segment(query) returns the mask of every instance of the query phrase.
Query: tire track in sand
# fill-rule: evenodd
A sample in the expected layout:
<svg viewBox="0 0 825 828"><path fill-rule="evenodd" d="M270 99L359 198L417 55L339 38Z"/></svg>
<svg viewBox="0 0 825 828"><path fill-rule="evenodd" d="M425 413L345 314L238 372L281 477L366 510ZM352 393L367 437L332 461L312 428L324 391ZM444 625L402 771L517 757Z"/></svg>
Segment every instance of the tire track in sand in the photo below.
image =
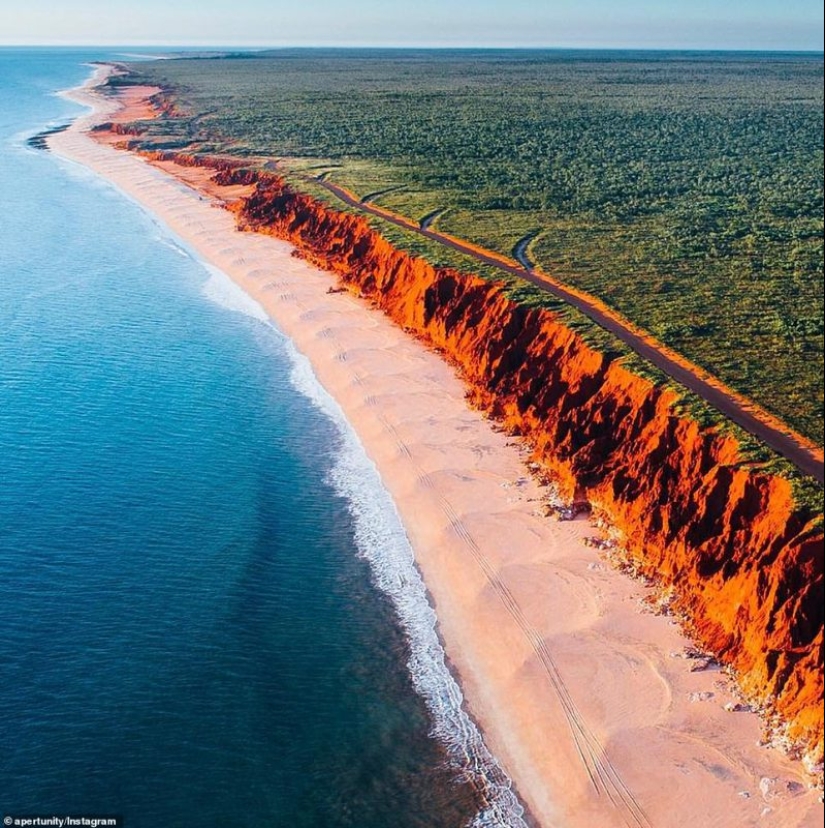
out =
<svg viewBox="0 0 825 828"><path fill-rule="evenodd" d="M420 484L433 492L443 513L449 522L450 528L469 552L511 617L524 635L537 658L558 700L570 731L575 749L597 796L604 796L620 814L627 828L652 828L652 824L642 806L609 758L602 744L590 728L574 701L567 685L546 643L536 629L532 626L509 588L502 580L449 500L439 492L429 476L415 460L410 448L399 434L395 426L382 414L377 414L381 425L392 438L397 448L413 466Z"/></svg>

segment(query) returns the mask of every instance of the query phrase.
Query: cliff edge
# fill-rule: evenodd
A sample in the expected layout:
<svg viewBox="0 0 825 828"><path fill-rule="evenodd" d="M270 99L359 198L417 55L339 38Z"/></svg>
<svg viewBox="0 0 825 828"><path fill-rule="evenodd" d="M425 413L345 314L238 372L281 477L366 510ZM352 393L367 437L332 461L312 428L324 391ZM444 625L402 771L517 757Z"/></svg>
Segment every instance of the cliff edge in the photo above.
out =
<svg viewBox="0 0 825 828"><path fill-rule="evenodd" d="M815 768L823 757L823 537L821 520L796 504L790 481L743 462L736 438L702 426L674 409L675 395L628 370L618 359L593 349L550 310L518 304L493 281L431 264L394 247L361 216L340 212L291 187L274 174L241 169L240 163L182 155L176 163L214 167L217 185L254 185L254 191L232 204L240 228L288 239L307 261L338 276L341 283L374 303L399 325L440 350L459 369L468 387L468 399L532 446L535 461L547 471L567 499L584 501L604 516L618 535L629 567L655 581L670 598L670 607L699 645L735 671L742 691ZM170 160L168 152L148 155Z"/></svg>

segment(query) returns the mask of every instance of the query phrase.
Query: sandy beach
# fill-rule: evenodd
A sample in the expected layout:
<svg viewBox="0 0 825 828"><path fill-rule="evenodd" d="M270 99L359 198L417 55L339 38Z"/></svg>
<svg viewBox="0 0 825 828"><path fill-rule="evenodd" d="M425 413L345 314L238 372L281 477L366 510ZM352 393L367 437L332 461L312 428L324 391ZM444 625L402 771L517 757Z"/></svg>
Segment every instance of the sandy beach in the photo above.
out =
<svg viewBox="0 0 825 828"><path fill-rule="evenodd" d="M290 246L273 238L236 231L234 217L205 195L138 157L92 140L86 132L95 124L109 119L124 103L95 94L93 86L107 71L99 68L94 80L68 96L94 111L48 141L53 152L93 170L143 206L208 263L225 273L264 308L275 324L309 360L320 382L343 408L398 507L437 613L445 649L460 679L467 706L540 827L647 826L654 828L814 828L824 823L817 792L810 789L801 765L759 745L763 726L755 714L724 710L737 700L731 680L715 667L692 673L696 660L682 657L691 646L672 620L643 609L651 590L612 569L585 540L598 534L586 519L560 522L543 516L544 490L528 475L523 448L466 404L463 384L443 360L350 293L329 293L335 278L294 257ZM126 102L139 107L147 90L131 90Z"/></svg>

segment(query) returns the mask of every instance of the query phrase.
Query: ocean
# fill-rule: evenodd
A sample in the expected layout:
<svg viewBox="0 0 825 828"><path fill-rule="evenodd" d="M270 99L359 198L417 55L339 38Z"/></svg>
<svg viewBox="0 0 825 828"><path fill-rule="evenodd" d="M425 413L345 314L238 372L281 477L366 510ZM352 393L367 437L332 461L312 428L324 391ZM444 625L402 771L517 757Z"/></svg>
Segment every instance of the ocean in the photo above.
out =
<svg viewBox="0 0 825 828"><path fill-rule="evenodd" d="M138 206L93 174L26 144L39 131L65 123L82 110L53 93L84 81L90 60L125 59L113 50L0 49L0 601L0 811L4 814L118 814L128 828L442 828L476 825L522 828L521 808L468 716L435 632L435 620L394 507L348 425L293 347L223 275L205 267Z"/></svg>

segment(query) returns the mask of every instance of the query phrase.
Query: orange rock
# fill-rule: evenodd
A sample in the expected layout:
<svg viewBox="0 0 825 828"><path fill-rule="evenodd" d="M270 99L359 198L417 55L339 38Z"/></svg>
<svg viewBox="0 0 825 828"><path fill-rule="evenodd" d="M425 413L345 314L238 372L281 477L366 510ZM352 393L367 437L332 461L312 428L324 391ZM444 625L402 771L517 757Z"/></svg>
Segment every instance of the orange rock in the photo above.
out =
<svg viewBox="0 0 825 828"><path fill-rule="evenodd" d="M288 239L309 262L339 275L342 283L368 298L400 325L439 349L457 366L469 387L469 399L533 445L535 458L552 474L567 498L585 498L605 513L622 534L627 551L643 572L676 592L675 606L695 640L735 670L746 693L783 716L792 737L806 746L821 762L823 734L823 537L821 524L814 524L796 507L788 480L740 465L738 442L673 412L674 395L633 374L616 359L591 348L550 311L518 305L506 297L501 285L434 265L396 249L359 216L335 211L306 195L294 191L273 174L258 173L255 192L235 204L239 227ZM177 162L214 167L228 184L252 182L251 174L224 160L187 156Z"/></svg>

